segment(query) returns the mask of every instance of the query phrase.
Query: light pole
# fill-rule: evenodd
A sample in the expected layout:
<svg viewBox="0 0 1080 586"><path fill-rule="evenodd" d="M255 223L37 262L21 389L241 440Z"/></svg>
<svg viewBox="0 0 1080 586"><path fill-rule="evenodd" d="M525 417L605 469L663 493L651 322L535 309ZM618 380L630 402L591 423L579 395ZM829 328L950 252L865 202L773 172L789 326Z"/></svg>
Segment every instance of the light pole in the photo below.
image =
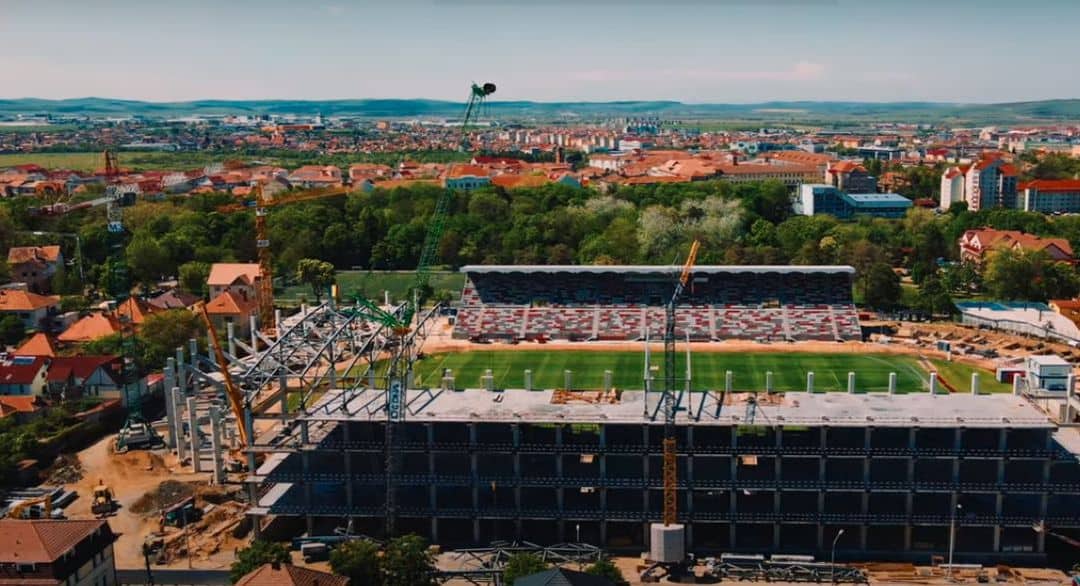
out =
<svg viewBox="0 0 1080 586"><path fill-rule="evenodd" d="M831 550L830 563L830 582L835 583L835 555L837 543L839 539L844 533L845 529L841 528L836 534L832 542Z"/></svg>
<svg viewBox="0 0 1080 586"><path fill-rule="evenodd" d="M962 505L958 503L952 513L950 521L949 549L948 556L948 566L946 575L946 579L951 581L953 568L953 557L955 545L956 522L957 512L962 510Z"/></svg>

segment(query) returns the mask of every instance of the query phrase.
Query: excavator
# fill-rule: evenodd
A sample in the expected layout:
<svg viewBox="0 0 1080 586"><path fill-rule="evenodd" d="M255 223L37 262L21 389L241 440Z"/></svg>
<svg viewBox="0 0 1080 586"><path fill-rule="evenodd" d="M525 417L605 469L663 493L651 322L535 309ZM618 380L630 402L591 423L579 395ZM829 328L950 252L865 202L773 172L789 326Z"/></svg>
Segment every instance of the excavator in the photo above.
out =
<svg viewBox="0 0 1080 586"><path fill-rule="evenodd" d="M63 519L62 511L57 510L54 512L52 505L52 498L51 493L43 496L21 501L9 509L6 517L14 519L31 519L35 518L50 519ZM37 505L41 505L41 512L40 516L36 515L33 507Z"/></svg>

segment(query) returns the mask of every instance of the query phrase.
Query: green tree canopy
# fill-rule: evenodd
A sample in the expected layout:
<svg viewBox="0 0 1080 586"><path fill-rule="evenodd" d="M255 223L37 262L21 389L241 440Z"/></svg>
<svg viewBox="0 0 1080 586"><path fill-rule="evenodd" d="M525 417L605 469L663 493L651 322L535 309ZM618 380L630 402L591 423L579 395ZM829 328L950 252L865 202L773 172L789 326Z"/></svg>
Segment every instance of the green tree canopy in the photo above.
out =
<svg viewBox="0 0 1080 586"><path fill-rule="evenodd" d="M549 564L542 559L537 554L525 552L526 553L517 553L508 557L503 571L503 583L511 585L519 578L540 572L548 569Z"/></svg>
<svg viewBox="0 0 1080 586"><path fill-rule="evenodd" d="M365 540L354 540L340 544L331 551L329 563L333 573L350 578L350 584L364 584L376 586L383 582L382 561L380 548L378 544Z"/></svg>
<svg viewBox="0 0 1080 586"><path fill-rule="evenodd" d="M881 309L889 309L898 305L901 294L900 279L889 265L883 262L879 262L869 267L865 277L859 280L862 288L863 302L868 306Z"/></svg>
<svg viewBox="0 0 1080 586"><path fill-rule="evenodd" d="M609 558L604 557L586 568L586 573L603 577L608 579L617 585L626 585L628 582L623 575L621 571Z"/></svg>
<svg viewBox="0 0 1080 586"><path fill-rule="evenodd" d="M296 274L296 279L302 283L310 285L317 301L321 300L321 296L334 281L335 274L333 265L327 262L316 259L306 258L301 260L297 263Z"/></svg>
<svg viewBox="0 0 1080 586"><path fill-rule="evenodd" d="M161 277L172 273L168 266L168 258L165 251L151 233L141 232L136 234L126 248L125 258L132 277L149 290Z"/></svg>
<svg viewBox="0 0 1080 586"><path fill-rule="evenodd" d="M427 542L421 537L411 534L396 538L388 544L383 560L385 586L433 586L437 583L434 576L435 566L434 556L430 550Z"/></svg>
<svg viewBox="0 0 1080 586"><path fill-rule="evenodd" d="M25 335L25 327L23 322L17 315L7 314L0 317L0 343L8 345L14 345L19 343Z"/></svg>
<svg viewBox="0 0 1080 586"><path fill-rule="evenodd" d="M210 263L198 261L190 261L179 266L178 271L178 280L181 289L189 293L201 296L205 296L207 289L206 283L210 273L211 267Z"/></svg>
<svg viewBox="0 0 1080 586"><path fill-rule="evenodd" d="M280 543L258 540L254 540L249 547L237 551L237 558L230 568L230 580L234 583L240 580L243 576L268 563L279 563L284 564L291 563L291 557L288 549Z"/></svg>

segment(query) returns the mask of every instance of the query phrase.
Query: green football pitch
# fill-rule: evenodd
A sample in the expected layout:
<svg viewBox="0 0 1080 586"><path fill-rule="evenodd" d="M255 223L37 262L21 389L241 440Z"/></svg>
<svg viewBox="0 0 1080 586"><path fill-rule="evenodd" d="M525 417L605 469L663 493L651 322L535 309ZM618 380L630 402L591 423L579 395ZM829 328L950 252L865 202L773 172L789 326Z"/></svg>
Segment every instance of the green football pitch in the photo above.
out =
<svg viewBox="0 0 1080 586"><path fill-rule="evenodd" d="M856 389L861 392L887 391L889 372L897 372L899 392L922 392L929 388L929 374L913 356L881 354L745 353L718 353L698 352L691 356L693 389L723 389L727 370L733 371L735 390L764 390L767 371L773 373L774 389L780 391L806 390L807 371L815 372L815 389L827 391L847 390L847 372L856 372ZM560 388L564 386L566 370L572 371L572 386L578 389L601 388L605 370L612 370L612 382L617 389L643 389L644 357L643 352L589 351L480 350L465 352L431 354L418 361L416 366L417 384L436 387L444 369L451 369L458 387L479 388L485 371L491 369L497 388L524 388L524 370L532 370L533 388ZM968 391L972 372L979 371L982 392L1006 392L1010 386L995 381L993 373L964 364L931 360L940 376L960 392ZM662 353L654 352L650 360L654 367L662 367ZM680 373L685 372L685 355L680 354L676 369Z"/></svg>

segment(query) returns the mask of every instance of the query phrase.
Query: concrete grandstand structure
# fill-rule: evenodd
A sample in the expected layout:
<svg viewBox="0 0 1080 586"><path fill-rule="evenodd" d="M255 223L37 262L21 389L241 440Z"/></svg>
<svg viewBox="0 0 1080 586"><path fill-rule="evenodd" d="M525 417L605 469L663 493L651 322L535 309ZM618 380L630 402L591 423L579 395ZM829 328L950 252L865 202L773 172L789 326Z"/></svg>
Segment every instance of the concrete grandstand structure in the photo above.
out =
<svg viewBox="0 0 1080 586"><path fill-rule="evenodd" d="M677 268L660 266L466 266L461 269L467 275L454 336L474 340L558 339L577 340L637 340L660 337L664 324L664 304L671 292ZM746 339L766 341L789 341L808 340L839 341L860 339L860 328L851 295L852 266L698 266L676 313L679 337L699 341Z"/></svg>

